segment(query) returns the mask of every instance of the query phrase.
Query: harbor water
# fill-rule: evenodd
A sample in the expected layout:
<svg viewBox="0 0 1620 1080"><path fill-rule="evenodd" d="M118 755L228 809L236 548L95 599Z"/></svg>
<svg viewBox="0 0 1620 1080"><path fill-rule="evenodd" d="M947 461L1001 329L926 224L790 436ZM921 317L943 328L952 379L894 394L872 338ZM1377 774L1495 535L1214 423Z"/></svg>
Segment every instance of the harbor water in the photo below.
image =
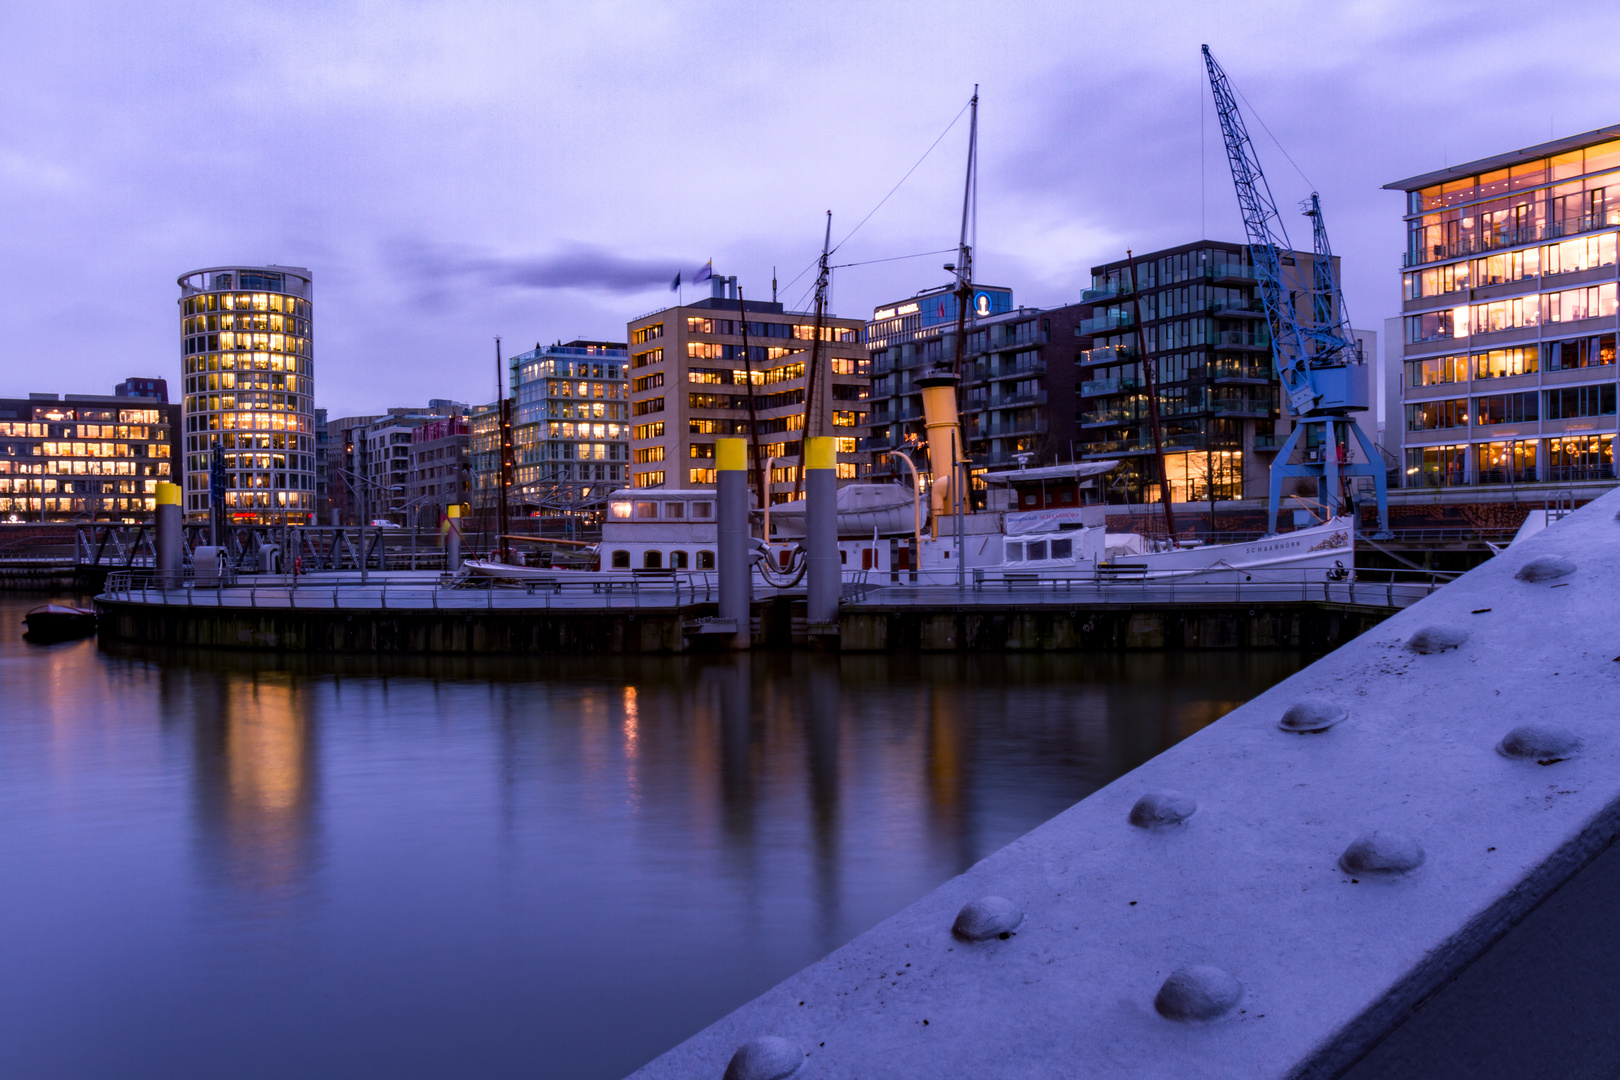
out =
<svg viewBox="0 0 1620 1080"><path fill-rule="evenodd" d="M22 642L19 621L34 600L0 599L0 1043L5 1075L21 1077L619 1077L879 921L1104 784L1300 668L1306 657L1277 652L841 656L785 652L723 657L321 658L103 648L94 639L46 647Z"/></svg>

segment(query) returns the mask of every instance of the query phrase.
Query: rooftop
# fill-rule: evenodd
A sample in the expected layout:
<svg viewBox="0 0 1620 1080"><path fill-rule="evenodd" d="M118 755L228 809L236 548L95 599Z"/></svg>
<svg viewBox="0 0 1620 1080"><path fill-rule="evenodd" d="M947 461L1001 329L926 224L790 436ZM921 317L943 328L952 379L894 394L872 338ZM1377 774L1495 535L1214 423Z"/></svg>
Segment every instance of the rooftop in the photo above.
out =
<svg viewBox="0 0 1620 1080"><path fill-rule="evenodd" d="M1609 141L1620 136L1620 125L1611 125L1588 132L1445 168L1383 185L1384 190L1416 191L1442 182L1545 157Z"/></svg>

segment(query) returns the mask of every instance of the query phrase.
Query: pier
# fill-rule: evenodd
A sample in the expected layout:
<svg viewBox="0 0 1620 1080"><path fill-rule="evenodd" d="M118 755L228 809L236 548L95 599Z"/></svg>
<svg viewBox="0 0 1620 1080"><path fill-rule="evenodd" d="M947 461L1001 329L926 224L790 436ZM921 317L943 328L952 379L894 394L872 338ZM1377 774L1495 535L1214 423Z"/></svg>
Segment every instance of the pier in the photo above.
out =
<svg viewBox="0 0 1620 1080"><path fill-rule="evenodd" d="M524 653L542 651L680 652L705 647L720 608L717 573L577 574L563 572L510 587L449 588L438 573L335 574L227 576L216 582L165 584L156 573L113 572L98 599L103 637L190 646L304 651L452 653ZM835 627L810 627L804 591L763 590L752 599L749 643L757 647L815 644L853 651L996 649L1035 651L1098 648L1333 648L1441 587L1433 577L1399 581L1280 581L1230 584L1189 582L1099 582L1092 576L979 575L967 585L890 583L888 575L846 575Z"/></svg>

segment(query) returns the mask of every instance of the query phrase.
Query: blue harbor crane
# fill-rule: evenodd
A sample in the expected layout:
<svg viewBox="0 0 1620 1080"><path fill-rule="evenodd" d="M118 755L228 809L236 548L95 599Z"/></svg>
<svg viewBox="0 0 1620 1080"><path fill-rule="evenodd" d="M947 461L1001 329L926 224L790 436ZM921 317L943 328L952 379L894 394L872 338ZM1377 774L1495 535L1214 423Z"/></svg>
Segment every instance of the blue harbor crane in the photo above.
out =
<svg viewBox="0 0 1620 1080"><path fill-rule="evenodd" d="M1275 534L1285 477L1315 478L1323 514L1330 518L1344 512L1347 503L1341 485L1350 477L1371 476L1376 493L1380 538L1389 534L1387 489L1382 457L1350 415L1369 408L1365 360L1351 330L1325 227L1318 193L1313 192L1301 209L1313 221L1314 255L1311 280L1283 280L1283 257L1293 250L1226 75L1205 44L1202 50L1242 215L1271 339L1273 359L1294 424L1271 468L1268 532ZM1319 433L1319 453L1295 464L1291 459L1302 438L1313 429ZM1361 447L1367 461L1351 463L1344 451L1353 438Z"/></svg>

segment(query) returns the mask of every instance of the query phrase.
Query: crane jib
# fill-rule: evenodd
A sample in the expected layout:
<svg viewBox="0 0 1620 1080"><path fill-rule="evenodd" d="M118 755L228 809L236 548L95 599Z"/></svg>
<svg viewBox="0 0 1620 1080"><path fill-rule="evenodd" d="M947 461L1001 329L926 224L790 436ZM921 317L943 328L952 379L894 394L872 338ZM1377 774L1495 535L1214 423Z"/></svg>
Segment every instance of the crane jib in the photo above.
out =
<svg viewBox="0 0 1620 1080"><path fill-rule="evenodd" d="M1324 512L1331 516L1350 511L1354 499L1347 486L1355 476L1373 479L1381 536L1388 536L1387 477L1382 455L1348 414L1369 408L1366 365L1350 325L1323 218L1319 194L1313 191L1301 209L1312 221L1313 243L1308 280L1297 271L1285 281L1282 262L1299 265L1227 76L1205 44L1202 51L1245 228L1256 281L1270 333L1273 360L1294 424L1271 464L1269 531L1275 534L1284 478L1315 478ZM1351 444L1359 445L1367 460L1352 462L1346 452ZM1317 453L1309 452L1301 437L1314 428ZM1305 299L1310 322L1302 325L1300 307ZM1296 449L1308 451L1300 463L1293 460Z"/></svg>

